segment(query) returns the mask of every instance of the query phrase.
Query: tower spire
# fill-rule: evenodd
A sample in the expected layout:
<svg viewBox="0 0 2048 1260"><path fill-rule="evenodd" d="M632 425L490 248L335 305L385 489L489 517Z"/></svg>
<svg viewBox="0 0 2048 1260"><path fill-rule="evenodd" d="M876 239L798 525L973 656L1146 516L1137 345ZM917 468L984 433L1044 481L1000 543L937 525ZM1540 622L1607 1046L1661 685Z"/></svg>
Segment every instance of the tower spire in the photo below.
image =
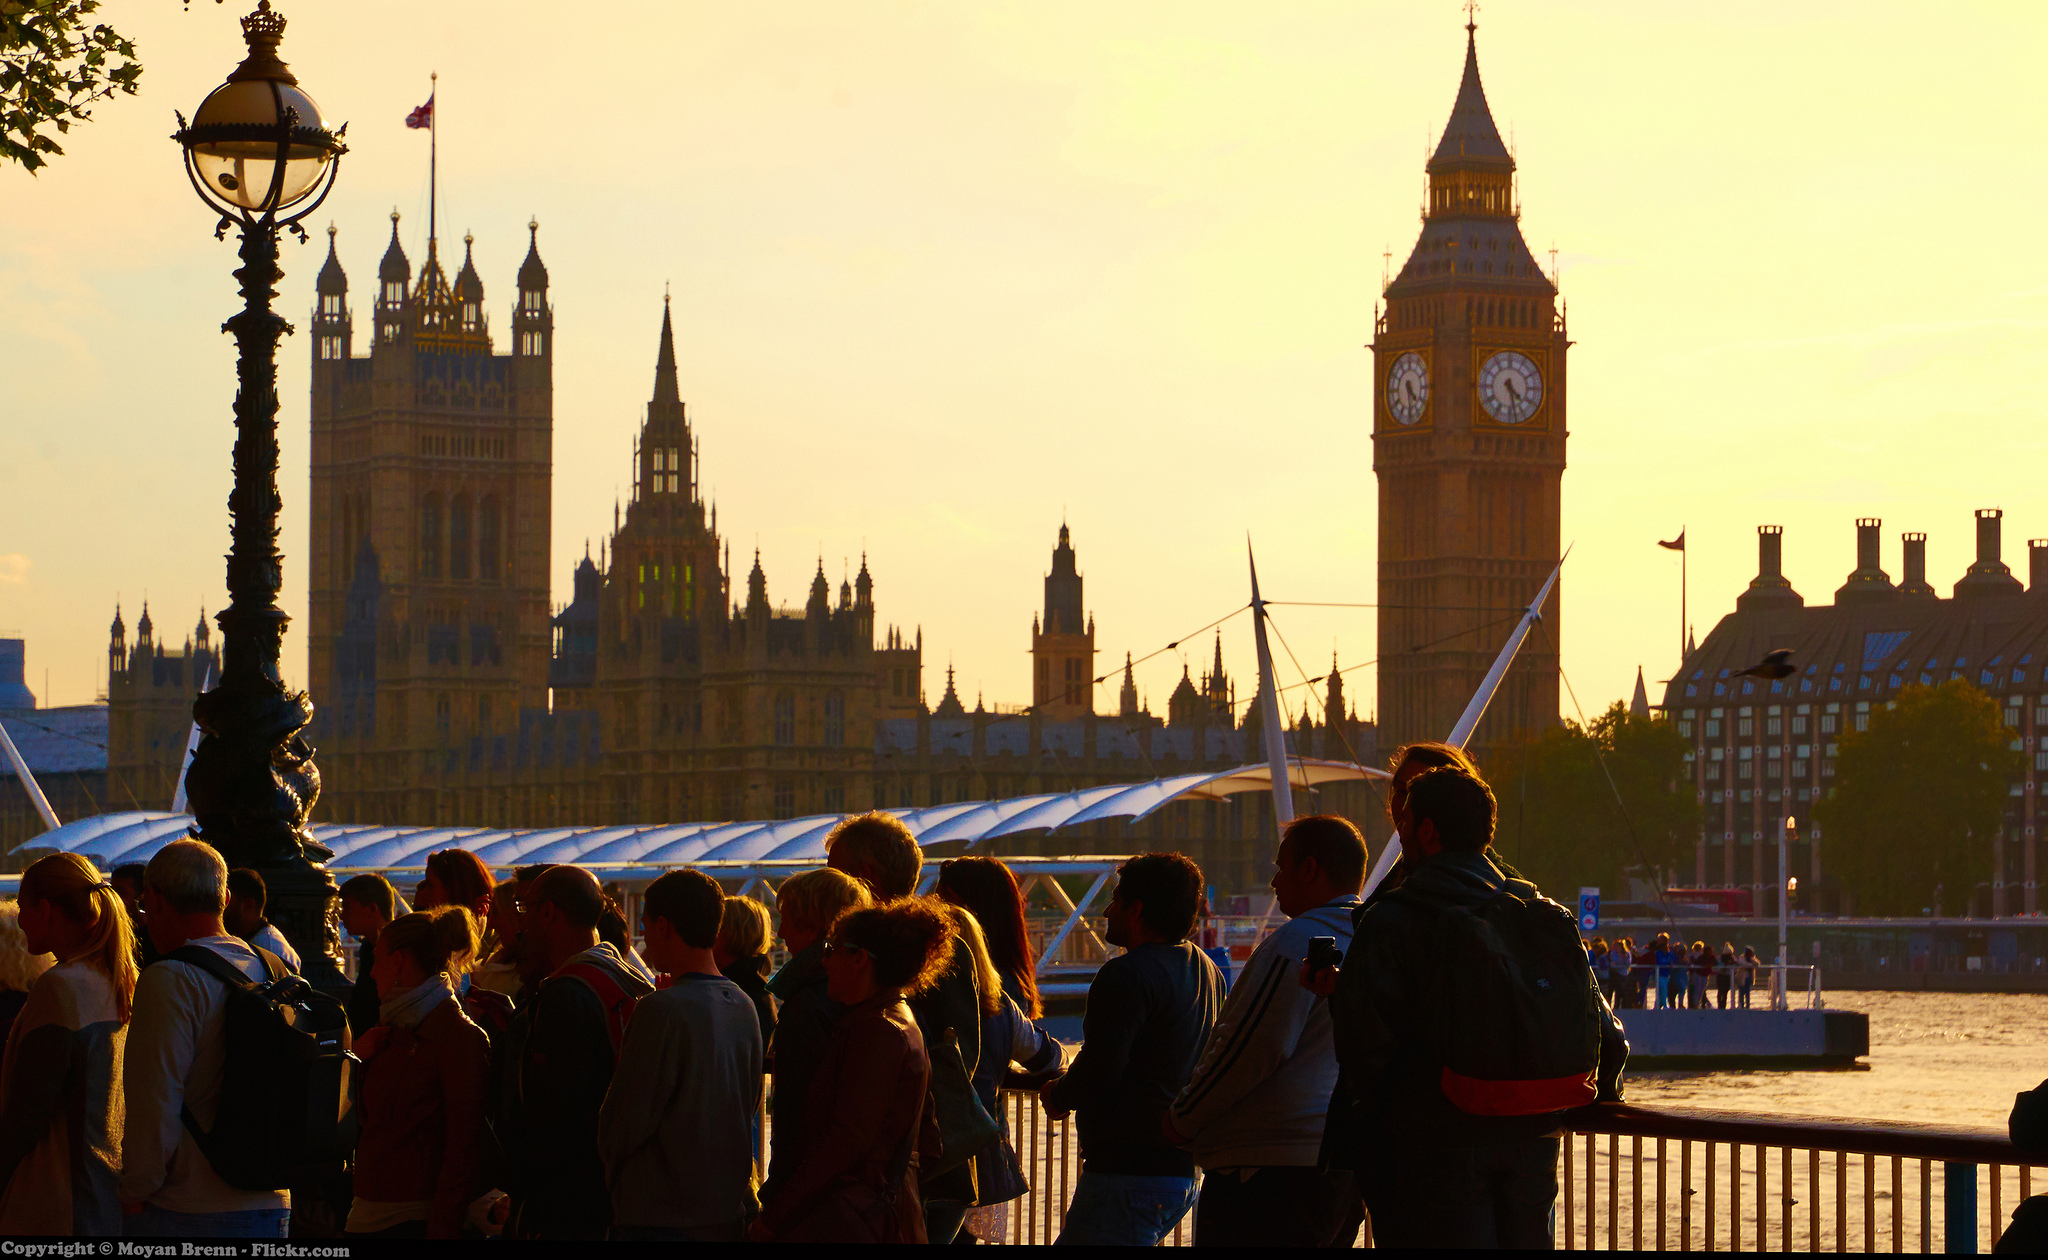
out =
<svg viewBox="0 0 2048 1260"><path fill-rule="evenodd" d="M664 314L658 350L657 369L653 400L658 403L680 403L677 363L674 345L670 298L664 294Z"/></svg>

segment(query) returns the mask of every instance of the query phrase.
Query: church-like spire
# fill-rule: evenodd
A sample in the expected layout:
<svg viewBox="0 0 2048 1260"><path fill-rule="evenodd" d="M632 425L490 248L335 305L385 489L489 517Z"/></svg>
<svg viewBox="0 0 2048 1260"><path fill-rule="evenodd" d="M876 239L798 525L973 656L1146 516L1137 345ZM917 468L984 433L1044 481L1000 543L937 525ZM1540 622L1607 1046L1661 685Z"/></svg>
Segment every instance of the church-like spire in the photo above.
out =
<svg viewBox="0 0 2048 1260"><path fill-rule="evenodd" d="M536 217L529 222L530 240L529 251L518 272L518 287L524 291L539 291L548 288L548 272L538 252L537 241L538 222Z"/></svg>
<svg viewBox="0 0 2048 1260"><path fill-rule="evenodd" d="M330 245L329 252L317 278L316 291L322 294L344 294L348 288L346 274L339 261L336 246L337 229L331 222L328 228Z"/></svg>
<svg viewBox="0 0 2048 1260"><path fill-rule="evenodd" d="M654 402L680 404L679 384L669 297L664 296L664 313L658 350L656 378L652 397Z"/></svg>
<svg viewBox="0 0 2048 1260"><path fill-rule="evenodd" d="M1427 169L1432 173L1454 169L1514 169L1514 160L1502 140L1487 103L1476 56L1476 24L1468 22L1468 46L1461 83L1449 120Z"/></svg>
<svg viewBox="0 0 2048 1260"><path fill-rule="evenodd" d="M390 242L379 266L379 278L383 281L397 281L402 284L409 279L411 272L410 262L399 239L400 213L394 208L390 216L392 226Z"/></svg>

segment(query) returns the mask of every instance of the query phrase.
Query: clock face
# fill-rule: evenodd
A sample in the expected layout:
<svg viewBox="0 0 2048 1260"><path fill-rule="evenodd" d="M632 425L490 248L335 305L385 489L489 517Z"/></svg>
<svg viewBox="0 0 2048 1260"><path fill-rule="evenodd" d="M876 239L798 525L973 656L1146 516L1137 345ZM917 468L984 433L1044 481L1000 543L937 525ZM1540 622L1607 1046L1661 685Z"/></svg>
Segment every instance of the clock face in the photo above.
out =
<svg viewBox="0 0 2048 1260"><path fill-rule="evenodd" d="M1521 424L1532 416L1542 401L1543 383L1537 367L1526 355L1512 351L1503 351L1488 357L1479 375L1479 399L1489 415L1499 423L1510 425Z"/></svg>
<svg viewBox="0 0 2048 1260"><path fill-rule="evenodd" d="M1413 425L1420 420L1428 400L1429 386L1428 368L1421 356L1413 352L1405 352L1396 359L1389 373L1387 383L1387 399L1390 413L1402 425Z"/></svg>

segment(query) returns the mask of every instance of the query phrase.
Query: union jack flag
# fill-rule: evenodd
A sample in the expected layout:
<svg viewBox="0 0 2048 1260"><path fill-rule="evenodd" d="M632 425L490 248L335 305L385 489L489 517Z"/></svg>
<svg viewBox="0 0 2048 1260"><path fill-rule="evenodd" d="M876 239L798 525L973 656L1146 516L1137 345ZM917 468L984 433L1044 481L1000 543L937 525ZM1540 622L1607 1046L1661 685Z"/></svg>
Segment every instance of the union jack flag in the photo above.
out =
<svg viewBox="0 0 2048 1260"><path fill-rule="evenodd" d="M434 99L431 95L428 102L416 108L408 114L404 124L409 128L414 129L422 129L431 127L433 121Z"/></svg>

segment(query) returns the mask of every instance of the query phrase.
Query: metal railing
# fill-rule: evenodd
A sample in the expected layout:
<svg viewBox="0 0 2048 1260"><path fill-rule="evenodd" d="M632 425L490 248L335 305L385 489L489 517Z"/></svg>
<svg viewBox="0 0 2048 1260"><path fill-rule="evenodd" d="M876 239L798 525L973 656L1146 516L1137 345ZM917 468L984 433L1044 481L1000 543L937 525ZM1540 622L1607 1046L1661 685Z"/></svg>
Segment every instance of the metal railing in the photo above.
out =
<svg viewBox="0 0 2048 1260"><path fill-rule="evenodd" d="M2011 1208L2032 1193L2033 1172L2048 1160L2019 1151L1996 1129L1741 1113L1698 1109L1601 1105L1572 1113L1561 1144L1556 1243L1565 1249L1860 1251L1975 1253L1996 1246Z"/></svg>
<svg viewBox="0 0 2048 1260"><path fill-rule="evenodd" d="M1804 993L1804 1009L1821 1009L1821 969L1819 965L1760 963L1752 965L1750 1005L1739 1009L1786 1009ZM1657 998L1658 966L1638 965L1625 970L1595 971L1603 990L1617 1010L1661 1008ZM1702 1009L1719 1009L1719 984L1725 973L1730 981L1726 1009L1738 1009L1741 993L1740 971L1723 968L1704 978ZM1691 972L1675 967L1669 968L1672 997L1669 1009L1685 1008ZM1626 1000L1633 993L1637 1000Z"/></svg>

